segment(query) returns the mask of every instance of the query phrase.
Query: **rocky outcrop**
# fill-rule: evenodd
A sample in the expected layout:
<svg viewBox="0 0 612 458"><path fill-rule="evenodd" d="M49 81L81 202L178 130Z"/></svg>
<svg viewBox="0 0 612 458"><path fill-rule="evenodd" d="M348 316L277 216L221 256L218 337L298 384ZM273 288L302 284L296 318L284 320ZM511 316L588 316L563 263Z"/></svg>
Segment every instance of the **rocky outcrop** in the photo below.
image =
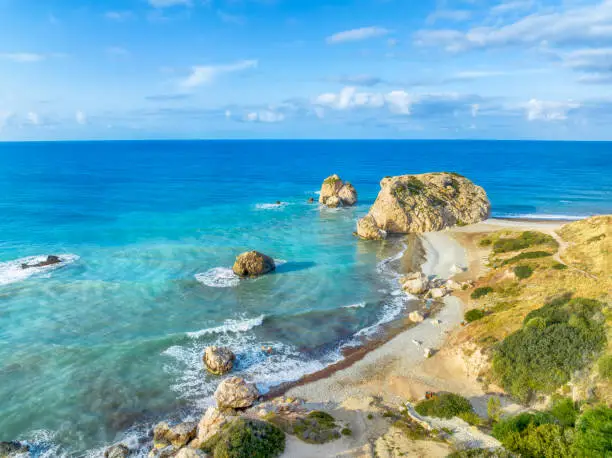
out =
<svg viewBox="0 0 612 458"><path fill-rule="evenodd" d="M274 260L270 257L256 251L252 251L243 253L238 256L233 266L233 272L240 277L255 277L274 271L276 267Z"/></svg>
<svg viewBox="0 0 612 458"><path fill-rule="evenodd" d="M253 405L260 395L260 394L255 385L249 383L239 377L231 377L221 382L214 394L215 399L219 408L224 409L240 409L247 408Z"/></svg>
<svg viewBox="0 0 612 458"><path fill-rule="evenodd" d="M490 217L490 203L484 190L461 175L443 172L418 175L408 175L384 178L381 182L381 190L367 217L371 219L378 228L389 233L419 233L442 230L447 227L476 223ZM368 238L369 233L360 233L360 225L358 224L358 235Z"/></svg>
<svg viewBox="0 0 612 458"><path fill-rule="evenodd" d="M400 284L403 290L411 294L415 295L419 295L423 294L427 292L429 288L429 280L427 276L421 272L416 272L405 276L400 279Z"/></svg>
<svg viewBox="0 0 612 458"><path fill-rule="evenodd" d="M171 446L178 448L183 447L196 437L197 422L185 422L171 427L167 422L161 422L154 428L153 435L155 448L160 449L164 447Z"/></svg>
<svg viewBox="0 0 612 458"><path fill-rule="evenodd" d="M380 240L385 239L387 235L386 231L381 230L377 225L375 219L370 215L368 215L358 220L357 225L357 230L356 234L360 237L367 240Z"/></svg>
<svg viewBox="0 0 612 458"><path fill-rule="evenodd" d="M357 193L353 185L343 182L338 175L334 174L324 180L321 189L319 201L322 204L333 208L341 206L353 206L357 201Z"/></svg>
<svg viewBox="0 0 612 458"><path fill-rule="evenodd" d="M205 350L203 361L207 370L213 374L218 375L226 374L232 370L235 358L235 354L227 347L209 346Z"/></svg>
<svg viewBox="0 0 612 458"><path fill-rule="evenodd" d="M126 458L129 456L130 452L129 448L123 444L117 444L112 446L105 450L104 454L104 458Z"/></svg>
<svg viewBox="0 0 612 458"><path fill-rule="evenodd" d="M198 425L196 438L188 445L192 448L199 449L205 442L219 432L224 425L231 421L235 420L237 417L228 416L217 408L215 407L209 407L204 415L201 419Z"/></svg>
<svg viewBox="0 0 612 458"><path fill-rule="evenodd" d="M29 452L29 447L26 445L16 441L12 441L8 442L0 442L0 458L9 458L21 456Z"/></svg>
<svg viewBox="0 0 612 458"><path fill-rule="evenodd" d="M61 263L62 261L58 256L52 255L48 255L50 256L47 256L46 260L39 262L35 264L29 264L25 263L21 264L21 268L24 269L34 268L45 267L47 266Z"/></svg>

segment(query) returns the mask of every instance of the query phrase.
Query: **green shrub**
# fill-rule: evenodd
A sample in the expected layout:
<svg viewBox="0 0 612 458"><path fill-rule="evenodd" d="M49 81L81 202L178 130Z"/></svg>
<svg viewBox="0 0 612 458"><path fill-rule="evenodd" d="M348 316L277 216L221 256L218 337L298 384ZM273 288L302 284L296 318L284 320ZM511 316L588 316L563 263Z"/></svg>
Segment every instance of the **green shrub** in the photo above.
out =
<svg viewBox="0 0 612 458"><path fill-rule="evenodd" d="M595 300L578 298L570 299L566 296L554 300L527 315L522 328L505 338L495 349L493 359L493 372L505 390L523 402L528 402L536 392L550 393L569 381L572 374L591 363L603 348L606 341L605 329L600 321L593 319L594 315L601 310L603 304Z"/></svg>
<svg viewBox="0 0 612 458"><path fill-rule="evenodd" d="M485 247L489 246L493 243L491 239L489 238L484 238L480 240L479 244L481 247Z"/></svg>
<svg viewBox="0 0 612 458"><path fill-rule="evenodd" d="M345 436L351 436L352 434L352 430L346 427L341 430L341 434Z"/></svg>
<svg viewBox="0 0 612 458"><path fill-rule="evenodd" d="M205 442L202 446L202 450L216 458L269 458L278 456L285 450L285 434L277 427L271 424L265 422L249 419L241 418L223 426L221 431Z"/></svg>
<svg viewBox="0 0 612 458"><path fill-rule="evenodd" d="M578 406L572 399L561 397L554 397L552 403L549 413L558 421L561 426L568 427L574 427L577 419L580 413Z"/></svg>
<svg viewBox="0 0 612 458"><path fill-rule="evenodd" d="M515 263L524 260L535 259L552 256L552 253L544 251L534 251L530 252L525 252L503 261L502 266Z"/></svg>
<svg viewBox="0 0 612 458"><path fill-rule="evenodd" d="M488 399L487 405L487 415L491 421L495 422L499 422L501 418L502 409L501 408L501 400L497 397L493 396Z"/></svg>
<svg viewBox="0 0 612 458"><path fill-rule="evenodd" d="M415 407L415 409L420 415L436 417L449 419L464 413L473 413L473 410L469 400L459 395L452 393L441 393L428 400L420 401Z"/></svg>
<svg viewBox="0 0 612 458"><path fill-rule="evenodd" d="M544 244L556 247L559 245L552 236L534 231L527 231L515 238L501 238L494 243L493 250L496 253L503 253L516 251L538 245L542 245Z"/></svg>
<svg viewBox="0 0 612 458"><path fill-rule="evenodd" d="M470 322L476 321L484 317L486 314L485 312L479 309L474 309L467 311L464 316L465 321Z"/></svg>
<svg viewBox="0 0 612 458"><path fill-rule="evenodd" d="M494 291L492 287L486 286L488 287L480 287L475 289L471 294L471 298L473 299L477 299L486 296L486 295L491 293Z"/></svg>
<svg viewBox="0 0 612 458"><path fill-rule="evenodd" d="M515 433L510 435L502 442L505 448L511 451L519 454L524 458L569 458L572 456L571 449L571 443L566 436L564 430L561 426L554 424L545 424L538 426L531 424L521 433Z"/></svg>
<svg viewBox="0 0 612 458"><path fill-rule="evenodd" d="M567 265L561 263L555 262L551 267L552 269L559 270L565 270L568 268Z"/></svg>
<svg viewBox="0 0 612 458"><path fill-rule="evenodd" d="M575 431L573 448L575 456L584 457L596 457L607 458L612 456L612 409L604 405L600 405L585 412L577 421Z"/></svg>
<svg viewBox="0 0 612 458"><path fill-rule="evenodd" d="M460 418L465 421L469 424L475 426L480 426L483 422L482 418L478 416L475 412L471 411L469 412L462 412L457 415Z"/></svg>
<svg viewBox="0 0 612 458"><path fill-rule="evenodd" d="M529 266L524 265L520 265L515 267L514 267L513 271L517 278L521 279L525 279L530 277L533 273L533 269Z"/></svg>
<svg viewBox="0 0 612 458"><path fill-rule="evenodd" d="M304 416L290 416L280 415L273 413L268 414L265 419L285 432L296 437L305 442L313 444L322 444L339 438L340 434L334 418L326 412L318 411L313 411Z"/></svg>
<svg viewBox="0 0 612 458"><path fill-rule="evenodd" d="M603 378L607 380L612 380L612 355L608 354L601 357L598 363L598 369L599 375Z"/></svg>
<svg viewBox="0 0 612 458"><path fill-rule="evenodd" d="M516 456L511 453L501 448L499 449L493 450L478 448L480 449L470 449L457 451L452 453L447 456L447 458L513 458Z"/></svg>

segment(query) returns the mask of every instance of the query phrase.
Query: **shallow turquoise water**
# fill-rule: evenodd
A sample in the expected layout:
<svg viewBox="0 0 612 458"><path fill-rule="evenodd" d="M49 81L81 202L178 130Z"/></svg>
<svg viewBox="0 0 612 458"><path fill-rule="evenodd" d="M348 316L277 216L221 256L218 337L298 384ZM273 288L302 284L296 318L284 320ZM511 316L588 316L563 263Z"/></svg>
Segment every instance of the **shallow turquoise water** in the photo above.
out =
<svg viewBox="0 0 612 458"><path fill-rule="evenodd" d="M356 218L366 213L378 190L378 182L384 175L454 169L487 188L496 215L575 216L612 212L611 153L610 144L489 142L105 142L101 143L0 144L0 400L0 440L37 439L42 448L51 443L62 446L48 453L78 453L124 437L128 429L179 412L196 411L206 405L218 380L202 371L201 350L211 343L231 345L238 353L237 371L264 389L321 368L340 357L339 348L377 331L377 325L398 316L411 299L396 295L392 264L381 262L402 250L399 240L382 244L357 241L352 235ZM361 203L353 209L327 210L306 203L326 176L335 172L356 184ZM227 273L237 253L256 248L281 261L276 274L239 283ZM28 277L18 268L21 258L51 253L69 256L70 264L58 269L43 269ZM262 344L274 347L273 357L261 353Z"/></svg>

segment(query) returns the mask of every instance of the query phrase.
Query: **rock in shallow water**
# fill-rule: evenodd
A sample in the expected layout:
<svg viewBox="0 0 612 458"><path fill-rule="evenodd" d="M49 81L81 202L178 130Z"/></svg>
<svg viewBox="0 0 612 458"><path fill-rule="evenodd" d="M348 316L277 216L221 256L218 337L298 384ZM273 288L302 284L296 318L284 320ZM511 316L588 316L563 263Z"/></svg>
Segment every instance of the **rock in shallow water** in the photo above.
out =
<svg viewBox="0 0 612 458"><path fill-rule="evenodd" d="M161 422L154 429L154 443L156 448L161 448L165 446L182 447L188 444L196 435L197 423L193 422L185 422L171 427L167 422Z"/></svg>
<svg viewBox="0 0 612 458"><path fill-rule="evenodd" d="M235 354L227 347L210 346L206 348L203 359L204 364L208 371L216 375L222 375L231 371L232 369L235 358Z"/></svg>
<svg viewBox="0 0 612 458"><path fill-rule="evenodd" d="M367 216L358 220L357 225L357 235L362 238L368 240L380 240L385 239L387 235L386 231L380 229L377 225L375 220L371 215L367 215Z"/></svg>
<svg viewBox="0 0 612 458"><path fill-rule="evenodd" d="M104 458L126 458L129 456L130 452L129 448L123 444L117 444L108 448L104 453Z"/></svg>
<svg viewBox="0 0 612 458"><path fill-rule="evenodd" d="M24 455L29 452L29 447L26 445L16 441L11 441L9 442L0 442L0 457L4 458L8 458L19 457Z"/></svg>
<svg viewBox="0 0 612 458"><path fill-rule="evenodd" d="M320 203L329 207L334 208L342 206L353 206L357 201L357 193L353 185L349 183L344 183L336 173L324 180L321 189L319 200Z"/></svg>
<svg viewBox="0 0 612 458"><path fill-rule="evenodd" d="M459 174L442 172L417 175L408 175L384 178L380 183L381 189L375 202L368 214L378 228L390 233L420 233L440 230L450 226L476 223L490 217L490 203L484 190Z"/></svg>
<svg viewBox="0 0 612 458"><path fill-rule="evenodd" d="M238 256L233 266L233 272L240 277L255 277L274 271L276 267L273 259L266 255L256 251L252 251L243 253Z"/></svg>
<svg viewBox="0 0 612 458"><path fill-rule="evenodd" d="M260 395L260 394L255 385L249 383L240 377L231 377L221 382L214 394L215 399L219 408L225 408L240 409L247 408L253 405Z"/></svg>
<svg viewBox="0 0 612 458"><path fill-rule="evenodd" d="M48 255L45 261L42 261L36 264L32 264L32 265L25 263L21 265L22 269L36 268L49 266L50 265L58 264L62 262L60 258L58 256L52 255Z"/></svg>

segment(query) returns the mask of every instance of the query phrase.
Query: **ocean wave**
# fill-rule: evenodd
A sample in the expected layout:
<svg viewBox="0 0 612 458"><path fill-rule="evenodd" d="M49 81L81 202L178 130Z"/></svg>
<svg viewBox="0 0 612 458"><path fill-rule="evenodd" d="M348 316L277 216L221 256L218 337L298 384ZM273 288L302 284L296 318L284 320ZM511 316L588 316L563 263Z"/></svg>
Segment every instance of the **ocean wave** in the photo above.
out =
<svg viewBox="0 0 612 458"><path fill-rule="evenodd" d="M215 327L187 333L188 336L192 338L198 338L206 335L228 333L238 333L247 332L255 327L262 325L265 317L265 315L261 315L255 318L242 320L234 320L230 319L225 321L223 325Z"/></svg>
<svg viewBox="0 0 612 458"><path fill-rule="evenodd" d="M358 303L342 306L342 308L363 308L367 305L366 304L365 302L362 302Z"/></svg>
<svg viewBox="0 0 612 458"><path fill-rule="evenodd" d="M241 279L229 268L217 267L211 269L206 272L196 274L195 277L197 281L209 287L224 288L234 287L238 285Z"/></svg>
<svg viewBox="0 0 612 458"><path fill-rule="evenodd" d="M58 255L62 262L57 264L50 265L42 267L34 267L26 269L22 269L22 264L34 264L43 262L47 259L47 255L43 255L26 257L10 261L0 263L0 286L19 282L36 275L47 274L54 270L58 269L74 262L79 259L79 256L71 254Z"/></svg>
<svg viewBox="0 0 612 458"><path fill-rule="evenodd" d="M289 205L287 202L282 202L280 203L259 203L255 205L255 208L259 210L278 210L283 208Z"/></svg>

